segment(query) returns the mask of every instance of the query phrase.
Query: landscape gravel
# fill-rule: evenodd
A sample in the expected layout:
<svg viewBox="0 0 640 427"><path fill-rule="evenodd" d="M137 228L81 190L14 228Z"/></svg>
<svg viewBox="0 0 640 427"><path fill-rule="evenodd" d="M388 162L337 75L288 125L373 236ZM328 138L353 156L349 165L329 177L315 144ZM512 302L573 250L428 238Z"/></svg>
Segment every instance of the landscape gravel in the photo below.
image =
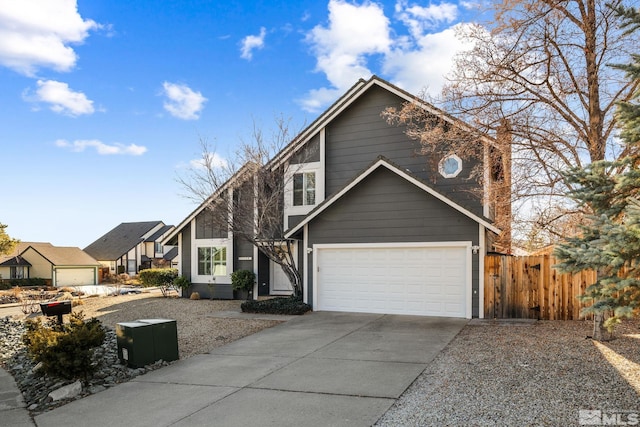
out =
<svg viewBox="0 0 640 427"><path fill-rule="evenodd" d="M120 363L117 354L115 327L117 323L146 318L160 318L176 320L180 358L185 359L196 354L208 353L215 348L279 323L273 320L216 318L211 315L217 311L238 311L241 301L193 300L177 298L164 298L152 293L87 298L81 304L74 307L73 311L82 311L86 318L97 317L107 329L106 339L101 347L95 349L93 357L97 371L83 384L82 391L76 396L54 402L50 393L74 382L73 380L62 380L41 374L32 360L28 357L22 338L25 329L23 320L0 316L0 363L15 379L31 414L35 415L132 379L137 376L169 364L163 360L141 368L134 369Z"/></svg>
<svg viewBox="0 0 640 427"><path fill-rule="evenodd" d="M626 321L618 330L615 340L599 344L586 337L591 333L592 323L588 321L541 321L529 324L510 322L470 322L432 362L376 425L383 426L564 426L579 425L579 410L600 410L607 414L619 415L624 422L629 414L640 414L640 321Z"/></svg>

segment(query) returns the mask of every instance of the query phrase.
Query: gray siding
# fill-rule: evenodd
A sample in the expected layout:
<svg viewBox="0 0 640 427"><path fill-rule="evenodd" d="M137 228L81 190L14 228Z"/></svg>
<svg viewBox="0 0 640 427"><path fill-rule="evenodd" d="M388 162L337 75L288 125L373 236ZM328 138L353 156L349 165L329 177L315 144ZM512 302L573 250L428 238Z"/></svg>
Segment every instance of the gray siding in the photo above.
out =
<svg viewBox="0 0 640 427"><path fill-rule="evenodd" d="M214 217L214 213L207 208L197 215L196 220L196 239L225 238L226 238L228 234L226 229L221 222Z"/></svg>
<svg viewBox="0 0 640 427"><path fill-rule="evenodd" d="M288 217L288 220L287 229L290 229L294 227L300 223L306 216L307 215L292 215Z"/></svg>
<svg viewBox="0 0 640 427"><path fill-rule="evenodd" d="M191 287L191 292L198 292L202 300L203 299L233 299L233 290L231 284L219 284L213 285L198 283L194 283Z"/></svg>
<svg viewBox="0 0 640 427"><path fill-rule="evenodd" d="M240 270L248 270L253 271L253 256L254 248L253 244L244 239L240 238L234 238L234 258L233 271ZM241 260L238 258L252 258L249 260Z"/></svg>
<svg viewBox="0 0 640 427"><path fill-rule="evenodd" d="M316 162L320 161L320 139L319 134L315 134L305 145L303 149L295 153L291 158L290 163L293 164Z"/></svg>
<svg viewBox="0 0 640 427"><path fill-rule="evenodd" d="M469 176L477 162L463 159L463 170L457 178L445 179L438 174L438 158L429 158L419 153L420 144L411 140L403 133L406 128L387 124L380 114L386 108L392 106L400 109L403 99L375 85L326 127L326 158L325 189L327 196L334 194L381 155L386 157L403 169L407 169L420 178L432 184L436 189L477 214L482 214L482 203L478 192L479 184Z"/></svg>
<svg viewBox="0 0 640 427"><path fill-rule="evenodd" d="M477 246L479 237L479 225L474 221L385 168L379 168L319 216L309 223L309 245L326 243L380 243L413 242L468 241ZM479 303L478 298L479 268L478 255L473 255L472 276L473 291L472 306L472 315L477 318ZM310 304L313 293L313 258L309 255L307 276Z"/></svg>
<svg viewBox="0 0 640 427"><path fill-rule="evenodd" d="M187 224L180 233L182 234L181 261L182 275L186 276L187 278L191 279L191 225Z"/></svg>

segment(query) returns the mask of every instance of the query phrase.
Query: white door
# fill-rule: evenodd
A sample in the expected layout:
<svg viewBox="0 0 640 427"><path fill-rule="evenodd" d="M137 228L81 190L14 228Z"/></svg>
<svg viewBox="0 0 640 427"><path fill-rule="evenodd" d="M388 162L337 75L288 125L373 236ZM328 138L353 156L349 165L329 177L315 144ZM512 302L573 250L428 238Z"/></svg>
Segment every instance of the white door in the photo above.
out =
<svg viewBox="0 0 640 427"><path fill-rule="evenodd" d="M55 268L55 286L59 287L68 286L95 285L95 268Z"/></svg>
<svg viewBox="0 0 640 427"><path fill-rule="evenodd" d="M335 247L315 247L315 269L314 310L439 316L448 317L471 317L470 302L471 289L470 250L468 246L426 246L365 246L359 245Z"/></svg>
<svg viewBox="0 0 640 427"><path fill-rule="evenodd" d="M284 272L280 265L270 260L269 269L270 267L270 295L290 295L293 293L293 289L289 279ZM293 258L296 259L297 255L296 245L294 244L292 247L293 254Z"/></svg>

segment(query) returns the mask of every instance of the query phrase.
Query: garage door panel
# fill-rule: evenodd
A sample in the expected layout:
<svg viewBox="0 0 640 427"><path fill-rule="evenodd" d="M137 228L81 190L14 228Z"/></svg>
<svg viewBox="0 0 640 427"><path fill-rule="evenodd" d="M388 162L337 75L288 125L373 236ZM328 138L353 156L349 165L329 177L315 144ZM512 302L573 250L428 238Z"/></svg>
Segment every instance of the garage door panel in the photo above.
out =
<svg viewBox="0 0 640 427"><path fill-rule="evenodd" d="M426 247L320 248L317 252L318 273L316 277L317 294L316 309L321 310L365 312L465 317L468 281L467 247L442 247L424 246Z"/></svg>
<svg viewBox="0 0 640 427"><path fill-rule="evenodd" d="M55 286L68 286L91 285L95 284L95 269L89 268L59 268L55 270L56 278Z"/></svg>

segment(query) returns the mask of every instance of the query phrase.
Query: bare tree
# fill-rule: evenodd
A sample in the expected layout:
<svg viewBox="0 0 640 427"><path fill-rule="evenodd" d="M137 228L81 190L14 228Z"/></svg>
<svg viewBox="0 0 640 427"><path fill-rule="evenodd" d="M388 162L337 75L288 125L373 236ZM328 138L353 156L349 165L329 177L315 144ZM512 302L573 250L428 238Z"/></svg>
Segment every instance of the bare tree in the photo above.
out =
<svg viewBox="0 0 640 427"><path fill-rule="evenodd" d="M610 64L627 63L631 53L637 52L640 44L637 37L621 28L621 17L613 10L626 2L622 0L613 0L609 3L596 0L499 0L489 5L494 21L464 27L459 35L474 47L459 55L439 103L447 111L485 132L494 132L508 120L512 135L513 202L519 202L526 212L538 210L534 226L552 230L556 221L564 217L546 213L547 208L572 212L576 207L567 202L565 195L571 184L566 181L561 172L573 167L604 159L615 159L631 154L627 150L636 149L619 143L614 133L616 102L629 100L639 84L625 78L624 72ZM406 105L406 111L398 111L392 118L409 126L422 142L430 138L420 136L420 129L412 119L412 105Z"/></svg>
<svg viewBox="0 0 640 427"><path fill-rule="evenodd" d="M286 152L286 147L291 140L290 121L281 117L276 119L276 130L267 139L259 127L254 123L250 142L242 141L232 159L223 159L214 152L206 141L201 141L202 157L198 166L191 169L187 177L178 177L178 181L186 191L185 196L200 202L206 203L209 225L218 229L232 232L235 238L243 239L258 248L261 253L281 267L291 284L295 296L302 297L302 277L296 265L293 248L294 241L284 238L285 227L284 218L284 209L288 185L292 177L291 171L297 167L286 161L273 161L282 158L277 156ZM300 156L307 157L310 153L305 152L295 153L300 161Z"/></svg>

